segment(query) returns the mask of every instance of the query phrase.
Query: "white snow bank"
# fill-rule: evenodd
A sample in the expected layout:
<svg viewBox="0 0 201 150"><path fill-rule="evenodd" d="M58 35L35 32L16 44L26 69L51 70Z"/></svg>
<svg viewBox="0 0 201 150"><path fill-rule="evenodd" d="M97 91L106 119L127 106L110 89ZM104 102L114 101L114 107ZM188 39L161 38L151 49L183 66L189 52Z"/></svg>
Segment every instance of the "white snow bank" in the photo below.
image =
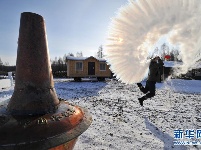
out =
<svg viewBox="0 0 201 150"><path fill-rule="evenodd" d="M166 82L169 86L174 92L189 93L201 93L201 80L189 80L175 79L171 79L173 80L169 80Z"/></svg>
<svg viewBox="0 0 201 150"><path fill-rule="evenodd" d="M92 115L93 121L90 127L85 132L80 135L76 144L74 150L139 150L139 149L146 150L162 150L166 149L171 150L196 150L201 149L201 146L179 146L173 144L174 138L174 130L179 129L200 129L201 127L200 103L201 97L201 93L200 89L201 81L195 80L184 80L172 79L162 83L157 83L156 96L151 99L146 100L144 103L144 107L140 107L138 100L138 98L144 95L139 89L136 84L127 85L115 80L108 80L105 82L73 82L72 79L54 79L56 92L59 97L63 98L72 103L88 109L88 110ZM0 101L6 102L11 96L13 92L13 85L9 88L5 89L0 89ZM194 139L188 139L184 138L183 141L191 141ZM198 94L194 94L195 91L200 91ZM180 90L180 92L175 92L175 90ZM192 94L186 93L187 92L192 92Z"/></svg>
<svg viewBox="0 0 201 150"><path fill-rule="evenodd" d="M9 79L1 79L0 82L0 89L5 88L7 88L11 86L11 80Z"/></svg>
<svg viewBox="0 0 201 150"><path fill-rule="evenodd" d="M170 61L164 61L164 67L178 67L182 65L183 63L182 62Z"/></svg>

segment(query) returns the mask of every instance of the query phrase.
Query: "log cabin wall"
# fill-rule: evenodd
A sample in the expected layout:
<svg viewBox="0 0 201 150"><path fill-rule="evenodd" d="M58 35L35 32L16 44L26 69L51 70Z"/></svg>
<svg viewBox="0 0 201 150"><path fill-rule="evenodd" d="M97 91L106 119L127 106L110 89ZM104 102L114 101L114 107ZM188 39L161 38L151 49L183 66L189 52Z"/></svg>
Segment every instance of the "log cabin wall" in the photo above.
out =
<svg viewBox="0 0 201 150"><path fill-rule="evenodd" d="M93 57L88 57L90 58L87 58L83 60L72 60L68 59L67 62L67 76L70 77L111 77L111 72L108 65L107 66L106 61L100 61L97 59ZM88 75L88 63L90 62L94 62L95 64L95 75ZM83 65L82 64L82 69L80 70L76 70L76 64L77 62L81 62ZM105 70L100 70L100 64L103 63L106 65Z"/></svg>

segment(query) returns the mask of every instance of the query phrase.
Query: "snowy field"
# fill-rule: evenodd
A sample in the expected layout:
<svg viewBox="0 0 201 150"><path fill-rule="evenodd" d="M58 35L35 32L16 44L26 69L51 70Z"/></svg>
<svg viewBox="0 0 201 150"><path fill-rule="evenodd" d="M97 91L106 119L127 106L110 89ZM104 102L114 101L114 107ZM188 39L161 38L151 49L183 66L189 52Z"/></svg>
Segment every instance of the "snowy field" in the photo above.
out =
<svg viewBox="0 0 201 150"><path fill-rule="evenodd" d="M75 146L74 150L169 150L173 149L178 150L185 150L189 149L196 150L201 149L201 146L195 145L188 145L179 146L173 144L174 138L174 131L178 129L186 130L189 129L201 129L201 81L189 80L183 80L173 79L166 82L157 84L157 91L155 97L144 102L144 107L140 106L137 99L143 95L139 90L135 84L127 85L115 80L108 80L105 82L88 81L82 82L74 82L69 79L54 79L58 97L64 98L73 103L88 109L92 115L93 121L90 127L79 138ZM13 92L13 86L5 89L0 89L0 100L1 104L10 98ZM188 139L184 137L182 141L201 141L201 138Z"/></svg>
<svg viewBox="0 0 201 150"><path fill-rule="evenodd" d="M0 89L2 89L7 88L11 86L11 80L9 79L0 79Z"/></svg>

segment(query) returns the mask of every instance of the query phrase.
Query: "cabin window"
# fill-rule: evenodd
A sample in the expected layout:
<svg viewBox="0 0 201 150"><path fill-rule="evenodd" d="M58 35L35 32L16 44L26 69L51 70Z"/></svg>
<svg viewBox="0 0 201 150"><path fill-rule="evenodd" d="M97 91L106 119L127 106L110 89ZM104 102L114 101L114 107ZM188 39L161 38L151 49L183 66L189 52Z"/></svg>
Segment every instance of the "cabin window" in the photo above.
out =
<svg viewBox="0 0 201 150"><path fill-rule="evenodd" d="M106 64L104 63L100 63L100 71L106 71Z"/></svg>
<svg viewBox="0 0 201 150"><path fill-rule="evenodd" d="M82 71L83 69L83 63L81 62L76 62L76 71Z"/></svg>

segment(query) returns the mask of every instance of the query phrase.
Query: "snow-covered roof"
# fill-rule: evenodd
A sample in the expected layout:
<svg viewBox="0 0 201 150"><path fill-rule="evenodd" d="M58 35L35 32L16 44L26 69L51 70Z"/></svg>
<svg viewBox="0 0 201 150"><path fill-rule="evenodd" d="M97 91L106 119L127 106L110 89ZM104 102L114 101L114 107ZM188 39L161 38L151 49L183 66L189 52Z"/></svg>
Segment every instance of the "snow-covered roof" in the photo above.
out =
<svg viewBox="0 0 201 150"><path fill-rule="evenodd" d="M98 60L104 62L107 60L103 58L95 58Z"/></svg>
<svg viewBox="0 0 201 150"><path fill-rule="evenodd" d="M164 61L163 64L164 62L164 67L178 67L182 65L183 63L182 62L172 61Z"/></svg>
<svg viewBox="0 0 201 150"><path fill-rule="evenodd" d="M99 61L107 61L105 59L101 58L96 58L92 56L88 57L77 57L71 56L67 56L66 59L69 60L77 60L78 61L85 60L92 57L98 60Z"/></svg>
<svg viewBox="0 0 201 150"><path fill-rule="evenodd" d="M69 60L84 60L88 58L89 57L77 57L71 56L67 56L66 59Z"/></svg>

